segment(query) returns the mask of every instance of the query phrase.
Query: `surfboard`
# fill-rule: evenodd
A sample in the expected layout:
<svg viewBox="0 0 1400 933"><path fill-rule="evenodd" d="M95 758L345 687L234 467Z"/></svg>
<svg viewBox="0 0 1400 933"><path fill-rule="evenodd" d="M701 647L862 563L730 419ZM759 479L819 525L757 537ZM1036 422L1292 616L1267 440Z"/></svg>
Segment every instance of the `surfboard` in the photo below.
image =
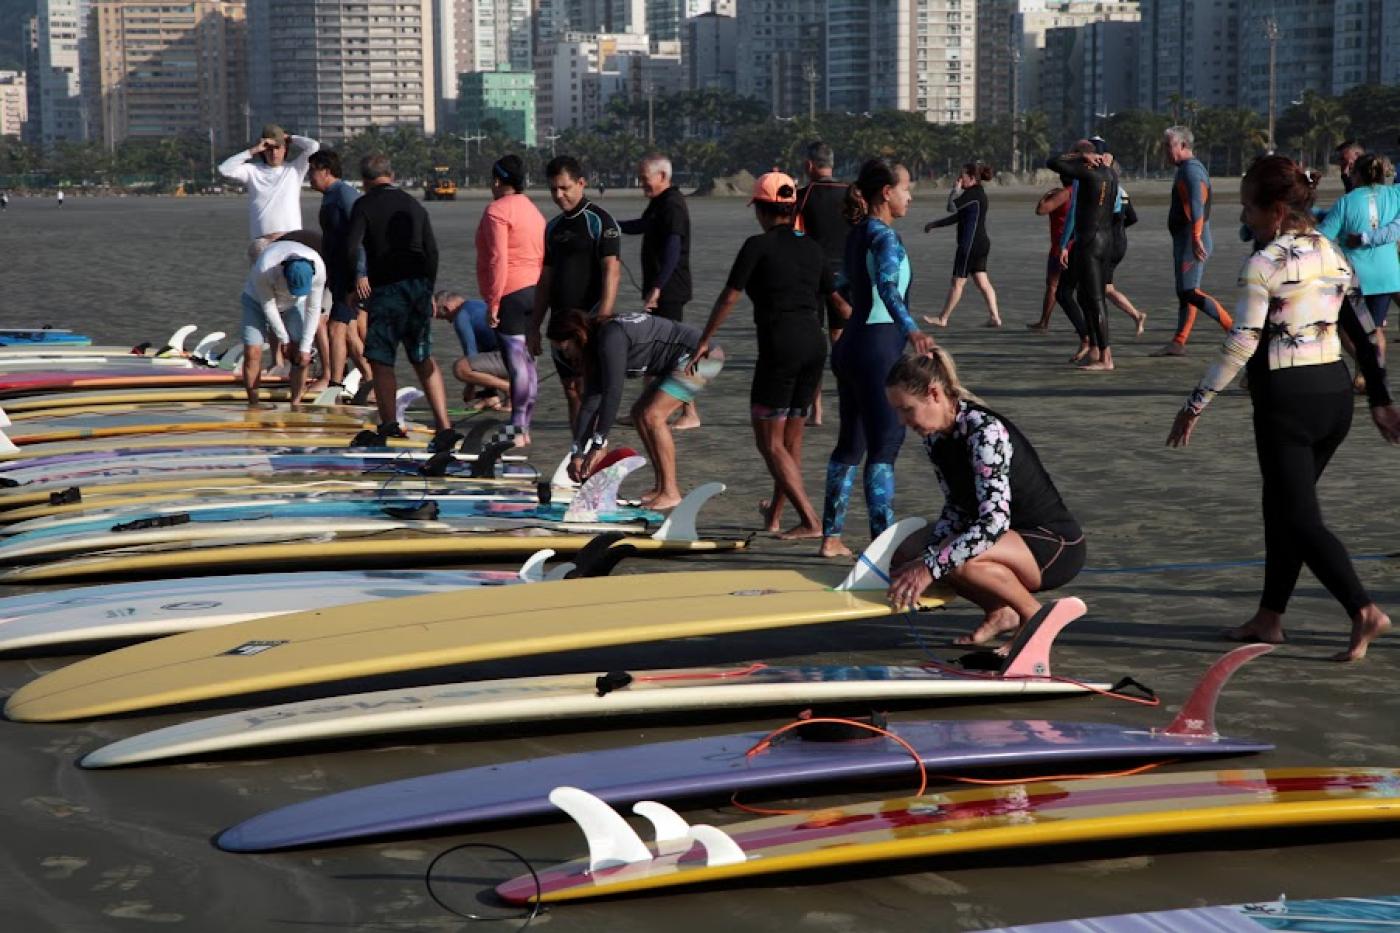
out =
<svg viewBox="0 0 1400 933"><path fill-rule="evenodd" d="M318 686L349 678L490 660L701 635L711 635L891 616L882 578L899 541L925 523L906 518L879 536L844 581L828 569L651 573L623 578L570 580L517 588L482 590L471 601L431 596L345 607L332 612L299 613L179 635L77 662L26 685L8 699L5 714L19 721L50 721L94 717L287 687ZM930 609L944 604L945 594L924 597ZM633 538L623 543L665 546L664 541ZM711 548L743 546L737 542L709 542ZM556 538L543 542L561 552ZM514 538L536 545L542 539Z"/></svg>
<svg viewBox="0 0 1400 933"><path fill-rule="evenodd" d="M983 933L1259 933L1263 931L1306 931L1310 933L1357 933L1400 929L1400 895L1304 900L1292 900L1282 896L1275 901L1171 910L1016 926L989 930Z"/></svg>
<svg viewBox="0 0 1400 933"><path fill-rule="evenodd" d="M732 710L792 704L871 703L933 698L1075 694L1110 688L1108 684L1078 684L1051 678L1047 663L1038 675L1021 674L1020 657L1047 657L1056 631L1047 627L1039 637L1046 643L1029 642L1003 663L1003 671L992 675L927 667L869 665L781 666L758 663L736 667L700 668L516 678L371 692L278 705L192 721L128 738L94 751L80 762L86 767L111 767L314 740L505 723L539 723L692 710ZM1213 732L1212 717L1197 716L1205 730ZM1263 651L1250 645L1249 656Z"/></svg>
<svg viewBox="0 0 1400 933"><path fill-rule="evenodd" d="M13 417L17 414L40 413L48 410L85 407L94 411L106 406L122 406L136 404L166 404L208 402L215 403L237 403L245 401L246 395L242 387L174 387L165 388L59 392L6 399L2 406ZM267 402L288 402L289 390L274 386L260 390L260 397Z"/></svg>
<svg viewBox="0 0 1400 933"><path fill-rule="evenodd" d="M113 417L110 425L78 428L35 429L29 424L21 424L4 432L12 443L20 447L39 446L51 447L58 444L107 440L131 449L149 439L157 442L166 435L177 434L187 439L188 443L207 433L243 432L250 436L291 437L316 440L322 445L328 446L338 440L351 438L361 430L372 429L378 424L361 418L322 417L283 410L278 412L250 413L240 419L224 418L212 413L201 415L190 412L184 421L153 422L137 420L123 425L121 417ZM399 443L426 444L435 432L422 425L403 425L407 438Z"/></svg>
<svg viewBox="0 0 1400 933"><path fill-rule="evenodd" d="M328 423L342 427L348 424L358 426L372 420L377 424L377 409L364 406L300 406L294 409L286 405L250 409L245 399L226 403L205 401L142 403L126 403L118 405L85 405L11 412L8 405L4 408L12 423L11 439L19 444L18 432L41 433L113 427L129 428L146 426L174 430L181 424L218 424L241 423L314 425ZM420 425L410 425L417 430L428 430Z"/></svg>
<svg viewBox="0 0 1400 933"><path fill-rule="evenodd" d="M495 891L509 903L553 902L877 861L1090 842L1270 828L1400 820L1400 770L1360 767L1214 770L1146 774L1129 777L1016 784L825 808L815 812L741 822L722 827L689 824L671 809L648 800L634 806L633 811L653 821L658 840L650 846L608 805L575 788L558 788L550 797L583 826L591 856L499 885Z"/></svg>
<svg viewBox="0 0 1400 933"><path fill-rule="evenodd" d="M0 346L23 346L39 344L48 344L77 346L91 344L91 338L68 329L50 328L0 328Z"/></svg>
<svg viewBox="0 0 1400 933"><path fill-rule="evenodd" d="M590 533L612 529L640 534L665 521L659 512L617 504L618 486L645 458L633 457L618 468L592 477L569 502L543 503L515 498L500 500L444 495L424 500L410 490L382 497L258 500L177 511L138 509L124 516L91 516L58 521L35 519L22 528L11 527L0 543L0 566L49 560L72 555L91 555L112 549L128 550L170 544L192 547L297 540L310 541L329 536L373 535L406 530L422 535L455 535L489 533ZM676 507L682 516L693 515L716 490L703 486Z"/></svg>
<svg viewBox="0 0 1400 933"><path fill-rule="evenodd" d="M199 448L222 448L245 447L291 452L297 449L337 447L339 441L347 446L356 431L322 431L298 433L283 431L243 431L222 429L205 433L190 432L128 437L108 443L103 439L30 444L0 452L0 461L17 461L88 454L110 455L115 452L163 451L169 453ZM384 447L395 450L423 450L425 441L422 436L403 439L393 438L384 440Z"/></svg>
<svg viewBox="0 0 1400 933"><path fill-rule="evenodd" d="M460 829L485 822L543 816L554 812L549 793L563 782L613 806L656 797L671 799L858 780L911 771L911 752L927 768L939 772L1001 766L1052 766L1097 760L1218 756L1268 751L1271 745L1219 735L1180 718L1162 731L1105 724L1038 720L900 721L884 727L909 748L883 737L857 731L855 739L835 740L812 724L813 738L805 739L801 727L781 743L765 743L772 730L657 743L477 767L380 784L329 795L263 813L222 832L215 843L227 851L267 851L427 830ZM1242 661L1221 659L1233 669Z"/></svg>
<svg viewBox="0 0 1400 933"><path fill-rule="evenodd" d="M522 578L517 571L372 571L307 572L213 577L198 579L116 584L0 598L0 651L67 649L93 641L144 639L301 611L436 592L460 592L469 587L513 584Z"/></svg>
<svg viewBox="0 0 1400 933"><path fill-rule="evenodd" d="M37 393L50 393L65 390L86 390L140 388L163 386L241 385L241 375L235 372L206 368L179 368L121 373L80 370L57 372L24 372L0 374L0 399ZM270 385L285 381L283 377L264 373L264 380Z"/></svg>

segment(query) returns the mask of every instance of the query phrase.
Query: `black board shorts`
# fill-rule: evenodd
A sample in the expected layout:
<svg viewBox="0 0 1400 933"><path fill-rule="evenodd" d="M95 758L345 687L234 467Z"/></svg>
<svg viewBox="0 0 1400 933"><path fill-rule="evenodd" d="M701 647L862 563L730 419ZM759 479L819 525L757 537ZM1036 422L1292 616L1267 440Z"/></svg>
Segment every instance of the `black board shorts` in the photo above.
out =
<svg viewBox="0 0 1400 933"><path fill-rule="evenodd" d="M1041 572L1041 584L1035 592L1041 592L1059 589L1073 580L1085 565L1087 550L1084 536L1077 524L1065 523L1052 528L1040 527L1029 529L1015 529L1030 550Z"/></svg>

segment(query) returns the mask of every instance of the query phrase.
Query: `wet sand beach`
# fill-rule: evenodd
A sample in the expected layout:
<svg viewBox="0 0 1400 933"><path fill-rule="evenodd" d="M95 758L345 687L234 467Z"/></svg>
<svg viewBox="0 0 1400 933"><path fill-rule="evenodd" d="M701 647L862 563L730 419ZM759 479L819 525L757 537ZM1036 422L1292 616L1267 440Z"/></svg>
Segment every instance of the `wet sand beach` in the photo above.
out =
<svg viewBox="0 0 1400 933"><path fill-rule="evenodd" d="M1038 316L1048 235L1030 190L992 190L990 270L1007 327L987 330L981 297L971 287L940 340L955 356L965 383L1029 435L1088 537L1089 569L1060 593L1084 598L1090 612L1062 634L1053 657L1056 673L1096 681L1132 675L1164 698L1159 710L1094 697L896 707L891 718L1051 718L1148 726L1164 724L1207 665L1230 647L1217 633L1252 614L1261 584L1263 545L1249 399L1236 387L1212 403L1187 450L1163 446L1174 415L1217 351L1222 331L1201 317L1185 359L1149 359L1176 325L1163 185L1133 186L1141 218L1116 281L1150 317L1146 335L1135 341L1127 316L1110 308L1117 372L1080 373L1066 364L1075 338L1058 310L1048 336L1024 328ZM58 725L0 724L0 929L22 933L128 930L291 931L517 930L519 923L472 925L432 903L422 877L436 854L465 841L505 845L541 868L582 853L583 838L566 822L543 822L264 855L227 855L210 842L226 826L275 807L381 781L523 758L776 727L797 711L783 709L724 716L440 733L105 772L79 770L74 761L97 746L223 707ZM1400 893L1400 851L1393 826L1152 840L922 860L767 878L745 884L561 906L543 913L531 927L577 931L955 931L1100 914L1271 899ZM102 344L158 340L185 321L236 335L247 217L242 199L71 198L60 212L50 199L15 198L0 220L0 252L6 259L0 327L48 323L86 331ZM1400 637L1381 638L1364 662L1342 666L1326 659L1346 646L1349 620L1306 570L1288 614L1289 643L1237 673L1220 703L1220 731L1274 743L1277 751L1255 757L1164 766L1171 769L1365 765L1400 768ZM960 655L949 643L977 623L976 609L960 602L911 622L896 619L733 637L713 637L434 671L448 679L755 661L906 663ZM730 534L754 531L769 483L749 431L748 388L756 351L747 301L721 331L728 366L700 399L704 427L677 435L682 486L720 479L729 489L702 513L705 528ZM1359 400L1351 433L1319 487L1326 518L1354 555L1363 581L1383 608L1400 609L1400 453L1383 444ZM743 238L759 230L741 199L693 199L695 296L686 320L702 325ZM915 313L938 312L952 267L953 231L921 232L924 221L942 216L946 192L923 188L899 229L911 253ZM748 552L719 558L623 561L616 575L689 569L817 566L813 545L757 536ZM429 204L443 257L439 286L475 290L471 240L484 200ZM1218 180L1213 256L1204 287L1230 308L1245 247L1236 238L1234 186ZM916 441L907 440L897 468L899 514L935 516L942 502L932 470ZM545 361L532 456L546 470L568 449L562 397ZM451 881L438 890L458 908L473 909L471 890L520 871L517 865L452 860ZM808 491L819 508L826 458L835 439L835 381L826 379L827 424L809 429L804 460ZM83 655L0 658L0 692L6 693ZM724 825L747 817L721 799L678 806L689 821ZM643 199L611 192L599 201L622 219L640 215ZM856 494L846 539L854 549L866 543L865 514ZM449 326L435 326L435 356L446 365L456 350ZM876 796L847 791L795 799L794 807ZM885 796L913 791L914 769L882 789ZM637 238L627 239L624 259L638 279ZM316 200L306 197L303 216L315 219ZM624 273L623 299L637 297Z"/></svg>

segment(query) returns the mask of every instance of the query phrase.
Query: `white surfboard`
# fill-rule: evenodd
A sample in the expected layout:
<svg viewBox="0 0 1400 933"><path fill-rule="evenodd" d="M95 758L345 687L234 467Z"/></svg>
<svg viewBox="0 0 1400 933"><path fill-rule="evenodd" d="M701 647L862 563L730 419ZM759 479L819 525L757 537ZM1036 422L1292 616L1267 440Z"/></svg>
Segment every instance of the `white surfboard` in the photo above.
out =
<svg viewBox="0 0 1400 933"><path fill-rule="evenodd" d="M906 701L944 697L973 697L1085 693L1088 688L1046 678L990 677L984 674L960 675L911 666L753 666L640 671L628 673L559 675L458 683L355 694L254 709L192 721L127 738L89 753L79 764L89 768L105 768L304 742L445 728L659 713L697 709L712 710L817 703ZM1108 689L1109 684L1092 684L1095 689Z"/></svg>
<svg viewBox="0 0 1400 933"><path fill-rule="evenodd" d="M167 581L133 582L36 593L0 599L0 652L41 649L65 649L88 642L145 639L302 611L322 609L368 601L556 578L574 569L574 562L564 563L546 573L543 565L555 553L547 548L530 557L518 571L337 571L234 575Z"/></svg>

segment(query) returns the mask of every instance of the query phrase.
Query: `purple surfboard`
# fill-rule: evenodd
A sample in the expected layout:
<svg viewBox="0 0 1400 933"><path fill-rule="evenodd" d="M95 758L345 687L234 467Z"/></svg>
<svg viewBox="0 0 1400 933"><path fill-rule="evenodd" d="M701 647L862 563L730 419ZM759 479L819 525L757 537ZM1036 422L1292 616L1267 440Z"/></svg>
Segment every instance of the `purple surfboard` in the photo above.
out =
<svg viewBox="0 0 1400 933"><path fill-rule="evenodd" d="M238 852L265 851L417 831L457 828L491 820L559 815L547 796L557 786L579 787L616 806L646 799L666 799L799 784L861 779L913 770L910 754L898 744L880 736L833 742L790 738L751 756L747 753L769 733L754 732L528 760L407 779L334 794L264 813L222 832L216 841L221 849ZM1027 766L1091 760L1226 755L1269 751L1273 745L1215 735L1213 717L1215 697L1232 671L1270 647L1253 645L1231 651L1212 667L1171 726L1164 730L1126 728L1111 724L1024 720L915 721L890 724L889 730L914 748L926 767L940 770L998 766Z"/></svg>

